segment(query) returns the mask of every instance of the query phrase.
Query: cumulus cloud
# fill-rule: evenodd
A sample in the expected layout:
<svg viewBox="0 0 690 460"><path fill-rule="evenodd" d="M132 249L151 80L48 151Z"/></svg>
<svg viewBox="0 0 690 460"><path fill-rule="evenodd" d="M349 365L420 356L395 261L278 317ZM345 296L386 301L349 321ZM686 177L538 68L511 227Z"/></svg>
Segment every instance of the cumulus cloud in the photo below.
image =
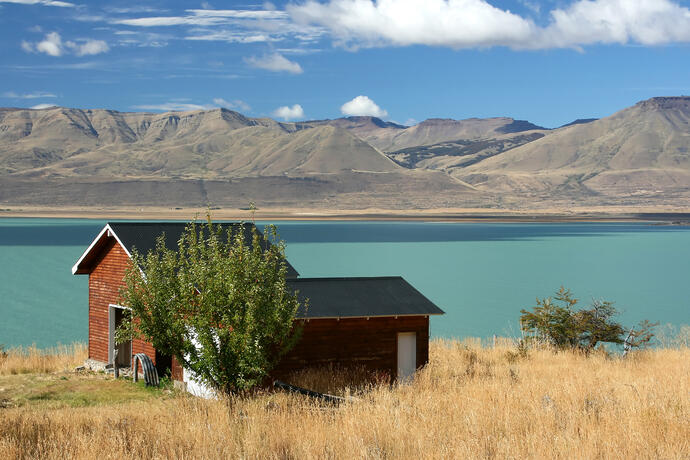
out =
<svg viewBox="0 0 690 460"><path fill-rule="evenodd" d="M299 74L303 73L302 67L296 62L291 61L278 53L272 53L274 54L265 55L261 57L257 57L253 56L244 60L251 66L275 72L287 72L293 74Z"/></svg>
<svg viewBox="0 0 690 460"><path fill-rule="evenodd" d="M35 46L36 51L47 54L51 56L57 57L63 55L63 47L62 40L60 36L57 32L51 32L46 35L42 41L38 42Z"/></svg>
<svg viewBox="0 0 690 460"><path fill-rule="evenodd" d="M57 107L56 105L48 103L43 103L35 105L29 108L37 110L43 109L47 109L50 108Z"/></svg>
<svg viewBox="0 0 690 460"><path fill-rule="evenodd" d="M77 56L92 55L108 52L110 49L108 45L105 41L101 40L96 40L88 39L80 43L76 43L71 41L66 43L67 46L74 50L74 51Z"/></svg>
<svg viewBox="0 0 690 460"><path fill-rule="evenodd" d="M282 106L278 108L273 112L273 116L275 117L284 119L285 121L304 118L304 113L303 109L300 104L294 104L292 107L288 106Z"/></svg>
<svg viewBox="0 0 690 460"><path fill-rule="evenodd" d="M339 44L350 46L376 46L391 45L404 46L417 44L458 48L480 46L490 46L524 41L532 35L534 28L532 22L512 13L497 8L482 0L426 0L422 2L415 0L332 0L325 4L310 0L303 4L287 6L287 10L297 22L305 24L317 24L328 28Z"/></svg>
<svg viewBox="0 0 690 460"><path fill-rule="evenodd" d="M372 100L368 96L360 95L340 106L341 113L347 116L372 116L382 118L387 117L388 113L387 111L381 108Z"/></svg>
<svg viewBox="0 0 690 460"><path fill-rule="evenodd" d="M674 42L690 42L690 9L669 0L599 0L589 1L581 0L564 9L556 9L551 12L552 23L544 30L545 41L552 46L575 46L596 43L625 43L634 42L646 45L656 45Z"/></svg>
<svg viewBox="0 0 690 460"><path fill-rule="evenodd" d="M309 0L304 3L287 5L287 11L296 22L306 25L316 25L326 28L335 40L336 44L354 49L360 47L421 45L466 48L505 46L517 49L538 49L579 46L596 43L625 43L634 42L646 45L680 42L690 42L690 10L671 0L577 0L567 7L550 10L548 24L543 27L536 25L533 20L493 6L485 0L373 0L330 0L326 3Z"/></svg>
<svg viewBox="0 0 690 460"><path fill-rule="evenodd" d="M228 101L222 98L214 98L213 100L214 104L218 105L218 106L234 110L239 110L247 112L251 110L251 108L245 101L239 100Z"/></svg>
<svg viewBox="0 0 690 460"><path fill-rule="evenodd" d="M56 32L51 32L46 34L43 40L35 44L25 41L21 41L21 48L27 53L38 52L47 54L51 56L58 57L70 51L78 56L93 55L108 52L110 49L107 43L103 40L81 39L77 41L68 41L63 43L61 36Z"/></svg>
<svg viewBox="0 0 690 460"><path fill-rule="evenodd" d="M35 51L33 46L30 42L23 40L22 39L21 45L21 49L26 52L28 53L32 53Z"/></svg>
<svg viewBox="0 0 690 460"><path fill-rule="evenodd" d="M49 98L54 98L58 97L55 94L43 91L39 91L30 93L21 94L11 91L10 92L6 92L2 94L3 97L17 99L26 99Z"/></svg>

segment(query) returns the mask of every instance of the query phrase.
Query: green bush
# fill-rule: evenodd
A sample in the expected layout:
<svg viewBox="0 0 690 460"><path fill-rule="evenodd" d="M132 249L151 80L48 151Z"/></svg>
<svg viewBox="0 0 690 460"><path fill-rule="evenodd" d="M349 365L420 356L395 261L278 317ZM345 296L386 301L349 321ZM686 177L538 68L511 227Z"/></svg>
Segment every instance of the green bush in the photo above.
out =
<svg viewBox="0 0 690 460"><path fill-rule="evenodd" d="M227 394L247 390L261 383L283 354L293 346L299 335L293 321L299 305L296 295L286 286L285 244L278 239L276 228L270 225L262 235L252 225L252 244L246 242L243 228L223 232L221 227L212 223L209 216L207 224L190 223L178 243L178 251L166 248L163 235L158 239L156 249L144 255L133 252L131 265L126 274L124 286L120 293L123 304L131 308L132 315L117 332L118 339L127 340L137 336L151 343L157 351L176 357L184 368L194 372L200 381L219 392Z"/></svg>
<svg viewBox="0 0 690 460"><path fill-rule="evenodd" d="M629 347L642 347L648 345L654 337L653 329L659 323L654 323L644 320L635 328L628 330L614 319L618 312L614 307L612 302L595 300L586 308L576 309L578 300L574 298L569 289L561 287L554 296L542 299L536 298L537 305L530 311L522 308L520 320L522 330L530 339L545 342L559 349L575 349L587 352L592 350L600 343L624 344L626 340Z"/></svg>

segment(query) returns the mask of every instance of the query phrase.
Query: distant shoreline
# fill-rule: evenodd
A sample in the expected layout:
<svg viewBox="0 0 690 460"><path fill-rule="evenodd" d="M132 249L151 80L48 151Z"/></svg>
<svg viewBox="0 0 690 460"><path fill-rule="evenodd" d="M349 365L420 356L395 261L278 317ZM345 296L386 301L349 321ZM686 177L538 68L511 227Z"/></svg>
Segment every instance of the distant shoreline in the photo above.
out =
<svg viewBox="0 0 690 460"><path fill-rule="evenodd" d="M416 210L367 209L359 210L334 210L307 208L275 208L257 209L254 213L246 209L219 208L211 209L212 217L216 220L252 220L325 221L407 221L524 223L533 222L659 222L669 224L690 225L690 208L644 208L602 207L596 208L509 210L466 208L451 208ZM68 218L91 219L191 220L196 214L200 220L206 217L207 208L122 207L73 207L57 208L30 206L12 206L0 209L0 218Z"/></svg>

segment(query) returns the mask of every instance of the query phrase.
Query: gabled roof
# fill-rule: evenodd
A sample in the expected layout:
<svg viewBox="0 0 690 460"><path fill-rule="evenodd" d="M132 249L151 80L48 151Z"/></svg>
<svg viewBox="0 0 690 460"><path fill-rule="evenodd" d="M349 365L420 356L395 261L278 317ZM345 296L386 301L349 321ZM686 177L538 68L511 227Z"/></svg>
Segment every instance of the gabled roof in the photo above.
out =
<svg viewBox="0 0 690 460"><path fill-rule="evenodd" d="M146 254L151 250L155 249L157 238L164 233L166 247L173 250L177 249L179 240L188 224L184 222L109 222L102 230L72 268L72 274L86 274L90 273L98 259L102 249L107 245L110 238L115 238L130 258L135 248L141 254ZM231 223L219 223L225 234L229 229L234 233L243 228L245 242L250 245L252 241L252 230L256 228L254 224L235 222ZM298 277L298 272L287 261L287 277Z"/></svg>
<svg viewBox="0 0 690 460"><path fill-rule="evenodd" d="M393 277L358 277L336 278L305 278L291 279L287 281L288 286L297 292L301 305L296 318L335 318L358 317L438 315L445 313L400 276ZM306 299L309 300L306 313L303 306Z"/></svg>

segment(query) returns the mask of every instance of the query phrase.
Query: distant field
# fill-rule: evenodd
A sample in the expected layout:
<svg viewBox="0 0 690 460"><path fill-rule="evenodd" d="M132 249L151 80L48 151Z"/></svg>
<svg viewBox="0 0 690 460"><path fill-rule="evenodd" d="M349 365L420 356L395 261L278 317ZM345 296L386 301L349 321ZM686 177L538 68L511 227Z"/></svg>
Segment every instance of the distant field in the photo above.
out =
<svg viewBox="0 0 690 460"><path fill-rule="evenodd" d="M218 401L206 401L168 390L154 390L99 374L80 374L70 370L84 358L84 346L58 350L46 356L36 350L29 353L12 350L0 361L0 450L5 458L455 458L686 458L690 455L690 350L686 336L665 348L635 353L625 359L600 353L590 356L533 349L522 357L509 342L483 348L478 341L432 341L429 365L408 385L347 389L345 373L307 373L295 377L294 382L319 390L354 394L357 399L337 407L321 405L304 397L270 392Z"/></svg>

